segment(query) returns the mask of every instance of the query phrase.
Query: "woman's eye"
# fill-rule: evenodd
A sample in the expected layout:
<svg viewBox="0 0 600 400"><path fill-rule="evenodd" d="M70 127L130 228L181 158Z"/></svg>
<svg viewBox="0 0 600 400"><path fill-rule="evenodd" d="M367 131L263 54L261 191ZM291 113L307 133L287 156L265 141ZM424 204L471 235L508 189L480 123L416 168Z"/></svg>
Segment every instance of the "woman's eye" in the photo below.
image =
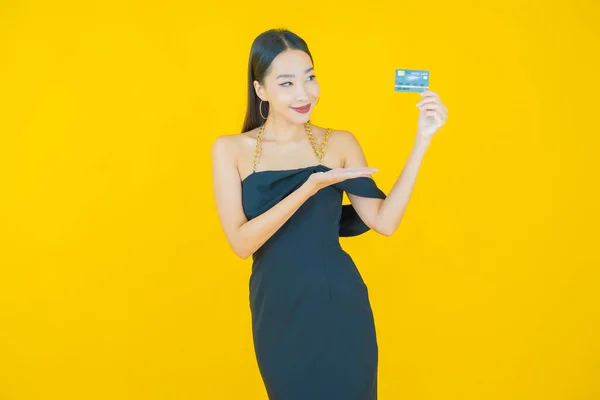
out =
<svg viewBox="0 0 600 400"><path fill-rule="evenodd" d="M289 82L285 82L281 84L279 85L281 86L288 87L290 87L286 85L289 83L289 84L293 83L291 82L287 81ZM316 76L315 75L311 75L311 76L308 77L310 78L316 78Z"/></svg>

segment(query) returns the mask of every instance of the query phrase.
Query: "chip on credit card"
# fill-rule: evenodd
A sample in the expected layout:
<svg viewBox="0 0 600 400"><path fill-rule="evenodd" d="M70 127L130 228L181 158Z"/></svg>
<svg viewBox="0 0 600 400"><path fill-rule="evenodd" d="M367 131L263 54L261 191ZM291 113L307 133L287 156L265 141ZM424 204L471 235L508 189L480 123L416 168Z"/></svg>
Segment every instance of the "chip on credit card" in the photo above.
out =
<svg viewBox="0 0 600 400"><path fill-rule="evenodd" d="M395 74L395 83L394 90L397 92L421 92L429 88L429 70L396 69Z"/></svg>

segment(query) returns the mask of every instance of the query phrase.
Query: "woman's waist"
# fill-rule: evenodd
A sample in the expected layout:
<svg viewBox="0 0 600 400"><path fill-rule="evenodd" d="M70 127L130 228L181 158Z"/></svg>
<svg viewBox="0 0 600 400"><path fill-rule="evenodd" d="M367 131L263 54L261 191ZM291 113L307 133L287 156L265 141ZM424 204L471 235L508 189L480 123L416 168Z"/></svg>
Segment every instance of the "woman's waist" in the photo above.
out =
<svg viewBox="0 0 600 400"><path fill-rule="evenodd" d="M291 282L308 282L319 279L324 276L334 279L358 279L362 281L360 274L352 259L339 245L335 247L331 246L324 251L313 251L306 249L302 252L295 251L280 253L272 251L267 251L253 260L250 282L257 280L267 284L284 285Z"/></svg>
<svg viewBox="0 0 600 400"><path fill-rule="evenodd" d="M294 260L299 259L313 259L322 256L333 256L339 254L342 249L338 235L315 235L311 236L304 236L300 239L289 236L283 236L273 237L262 245L252 256L254 262L265 260L274 260L278 261L283 260L290 259Z"/></svg>

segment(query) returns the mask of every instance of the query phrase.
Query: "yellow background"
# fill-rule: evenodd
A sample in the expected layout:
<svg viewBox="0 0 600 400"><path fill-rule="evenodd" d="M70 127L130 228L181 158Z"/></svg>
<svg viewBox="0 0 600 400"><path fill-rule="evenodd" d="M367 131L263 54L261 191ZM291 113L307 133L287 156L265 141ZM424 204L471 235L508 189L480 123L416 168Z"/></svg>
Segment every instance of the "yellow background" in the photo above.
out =
<svg viewBox="0 0 600 400"><path fill-rule="evenodd" d="M252 39L272 27L287 27L308 41L323 94L311 120L318 125L349 130L358 135L370 164L381 169L374 178L387 194L400 172L413 145L420 95L393 92L394 68L430 69L432 85L449 109L449 121L435 136L423 162L407 212L397 233L389 239L372 232L343 240L369 287L380 347L379 392L381 399L563 399L600 399L600 350L598 144L599 5L591 1L467 2L368 2L368 7L334 2L239 2L149 1L57 2L3 0L0 4L0 400L43 399L267 399L252 349L248 288L251 260L237 259L226 243L214 210L210 176L210 145L218 135L239 133L245 112L247 61Z"/></svg>

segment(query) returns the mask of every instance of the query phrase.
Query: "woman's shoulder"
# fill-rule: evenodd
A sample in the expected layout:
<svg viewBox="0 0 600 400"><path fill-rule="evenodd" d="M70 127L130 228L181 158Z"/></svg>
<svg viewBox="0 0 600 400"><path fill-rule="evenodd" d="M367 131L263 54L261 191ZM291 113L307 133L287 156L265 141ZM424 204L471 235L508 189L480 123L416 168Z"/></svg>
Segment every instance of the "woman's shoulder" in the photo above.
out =
<svg viewBox="0 0 600 400"><path fill-rule="evenodd" d="M337 129L327 126L320 126L311 124L311 129L315 136L320 139L324 139L327 134L330 144L332 140L342 143L355 140L353 133L347 130L341 129Z"/></svg>
<svg viewBox="0 0 600 400"><path fill-rule="evenodd" d="M346 148L349 146L354 146L358 144L358 140L356 136L349 130L341 129L325 128L319 127L323 132L318 136L324 137L327 130L331 130L330 131L328 142L333 146L340 148Z"/></svg>
<svg viewBox="0 0 600 400"><path fill-rule="evenodd" d="M216 137L213 141L212 148L221 148L229 153L237 153L241 147L252 143L256 141L256 137L259 129L254 129L249 131L241 133L227 134L222 134Z"/></svg>
<svg viewBox="0 0 600 400"><path fill-rule="evenodd" d="M254 149L258 132L258 128L242 133L222 134L216 137L213 141L211 151L211 157L215 160L219 159L221 161L231 165L235 165L237 169L240 161L245 159L250 154L254 154Z"/></svg>
<svg viewBox="0 0 600 400"><path fill-rule="evenodd" d="M357 138L351 131L344 129L336 129L316 126L313 130L318 142L322 144L328 131L329 131L327 142L326 153L329 157L331 165L346 165L346 160L353 158L355 154L363 152ZM339 160L339 162L335 162L330 160Z"/></svg>
<svg viewBox="0 0 600 400"><path fill-rule="evenodd" d="M210 149L211 157L214 159L220 159L222 160L231 158L232 160L236 159L239 152L238 136L241 136L238 134L222 134L214 138Z"/></svg>

